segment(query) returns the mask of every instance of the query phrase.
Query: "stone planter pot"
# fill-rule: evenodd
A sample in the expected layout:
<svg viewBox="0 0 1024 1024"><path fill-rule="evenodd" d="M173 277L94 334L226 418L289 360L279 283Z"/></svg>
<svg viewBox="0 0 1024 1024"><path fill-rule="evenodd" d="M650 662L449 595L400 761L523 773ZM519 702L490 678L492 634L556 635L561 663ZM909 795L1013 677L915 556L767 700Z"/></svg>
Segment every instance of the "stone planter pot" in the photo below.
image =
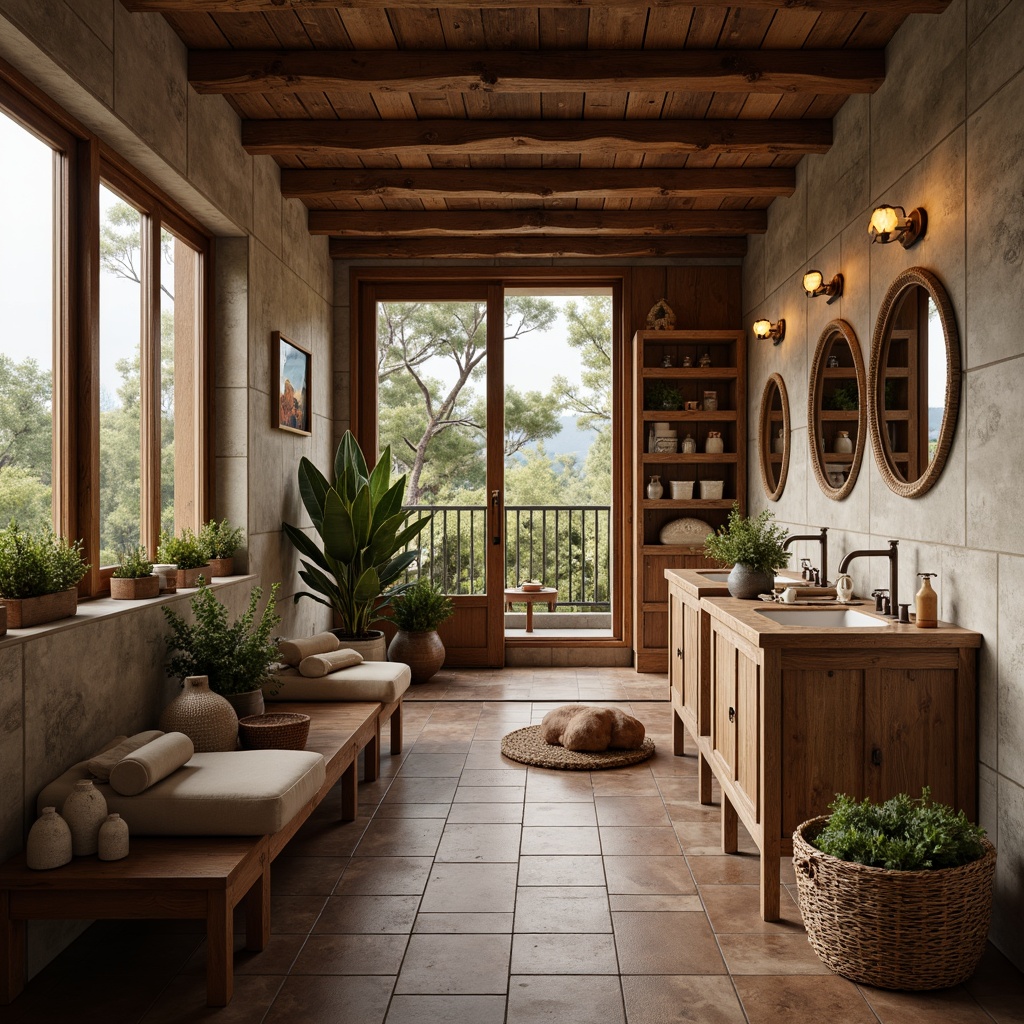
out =
<svg viewBox="0 0 1024 1024"><path fill-rule="evenodd" d="M72 589L25 599L2 599L6 609L8 626L14 629L25 628L73 616L77 613L78 594L77 589Z"/></svg>
<svg viewBox="0 0 1024 1024"><path fill-rule="evenodd" d="M257 689L237 694L224 694L225 699L234 707L238 719L246 717L259 716L265 714L265 707L262 689Z"/></svg>
<svg viewBox="0 0 1024 1024"><path fill-rule="evenodd" d="M176 584L179 589L197 588L198 584L198 578L201 574L208 583L212 574L208 563L206 565L191 569L178 569L176 572Z"/></svg>
<svg viewBox="0 0 1024 1024"><path fill-rule="evenodd" d="M412 683L425 683L442 667L445 656L445 649L440 637L436 631L408 632L400 629L392 639L388 649L388 659L393 662L404 663L410 667Z"/></svg>
<svg viewBox="0 0 1024 1024"><path fill-rule="evenodd" d="M208 574L207 579L214 578L220 578L234 575L234 556L222 558L210 558L208 565Z"/></svg>
<svg viewBox="0 0 1024 1024"><path fill-rule="evenodd" d="M727 581L727 585L730 593L734 597L744 599L755 599L759 594L771 592L774 588L774 575L770 573L765 573L754 570L748 565L737 563L731 571Z"/></svg>
<svg viewBox="0 0 1024 1024"><path fill-rule="evenodd" d="M338 638L342 649L351 649L362 655L364 661L375 661L384 662L388 661L386 640L382 631L371 630L365 637L353 637L346 634L340 629L334 629L330 631Z"/></svg>
<svg viewBox="0 0 1024 1024"><path fill-rule="evenodd" d="M160 577L152 574L148 576L137 578L123 578L111 577L110 584L111 598L118 600L134 600L149 599L158 597L160 592Z"/></svg>

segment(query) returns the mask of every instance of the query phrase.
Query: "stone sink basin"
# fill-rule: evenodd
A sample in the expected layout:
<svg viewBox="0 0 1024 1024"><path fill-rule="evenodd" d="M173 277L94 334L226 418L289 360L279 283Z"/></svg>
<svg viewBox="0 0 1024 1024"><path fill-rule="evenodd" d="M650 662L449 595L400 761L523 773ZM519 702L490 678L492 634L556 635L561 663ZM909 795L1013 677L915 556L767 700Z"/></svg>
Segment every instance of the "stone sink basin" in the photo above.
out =
<svg viewBox="0 0 1024 1024"><path fill-rule="evenodd" d="M721 571L711 571L707 572L701 571L700 575L710 582L726 584L728 582L729 572ZM785 586L799 586L804 585L805 581L794 580L788 577L775 576L775 584Z"/></svg>
<svg viewBox="0 0 1024 1024"><path fill-rule="evenodd" d="M820 628L881 628L887 625L887 621L861 613L852 609L841 608L819 609L771 609L756 609L758 613L781 625Z"/></svg>

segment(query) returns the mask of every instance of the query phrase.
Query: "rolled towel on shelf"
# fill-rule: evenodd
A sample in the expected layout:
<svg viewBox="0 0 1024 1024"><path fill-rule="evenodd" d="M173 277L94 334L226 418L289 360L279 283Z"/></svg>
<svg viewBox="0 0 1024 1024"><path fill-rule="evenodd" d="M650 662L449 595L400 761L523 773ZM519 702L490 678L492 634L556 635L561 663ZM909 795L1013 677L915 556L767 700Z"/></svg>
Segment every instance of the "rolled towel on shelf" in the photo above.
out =
<svg viewBox="0 0 1024 1024"><path fill-rule="evenodd" d="M319 678L338 670L351 667L362 663L364 659L357 651L345 648L328 653L312 655L303 658L298 667L301 675L311 678Z"/></svg>
<svg viewBox="0 0 1024 1024"><path fill-rule="evenodd" d="M95 755L88 763L89 772L94 777L103 781L108 781L113 767L130 754L154 740L165 734L160 730L148 730L136 734L130 737L122 737L118 742Z"/></svg>
<svg viewBox="0 0 1024 1024"><path fill-rule="evenodd" d="M340 648L340 642L334 634L329 632L322 632L311 637L288 640L281 640L278 644L278 651L282 661L293 667L297 667L305 657L326 654L336 651Z"/></svg>
<svg viewBox="0 0 1024 1024"><path fill-rule="evenodd" d="M162 735L134 751L116 764L110 772L110 785L118 793L124 796L138 795L188 762L195 752L192 740L181 732L169 732Z"/></svg>

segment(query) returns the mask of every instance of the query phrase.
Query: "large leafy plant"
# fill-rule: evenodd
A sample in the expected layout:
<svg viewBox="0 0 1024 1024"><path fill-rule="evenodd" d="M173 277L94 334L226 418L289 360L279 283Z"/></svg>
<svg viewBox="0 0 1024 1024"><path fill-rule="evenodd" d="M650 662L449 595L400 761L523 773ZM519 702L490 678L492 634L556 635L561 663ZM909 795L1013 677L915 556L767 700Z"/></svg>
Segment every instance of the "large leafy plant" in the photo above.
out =
<svg viewBox="0 0 1024 1024"><path fill-rule="evenodd" d="M789 563L789 553L782 546L788 535L784 528L774 523L774 513L767 508L755 517L745 517L740 512L738 503L734 503L729 515L727 526L709 536L705 542L705 550L708 555L724 564L743 564L759 572L772 574Z"/></svg>
<svg viewBox="0 0 1024 1024"><path fill-rule="evenodd" d="M432 518L424 515L409 523L403 507L406 479L404 475L391 482L391 448L386 446L372 472L368 470L365 459L353 435L346 432L335 456L333 482L329 481L307 457L301 460L298 473L300 495L321 542L321 546L296 527L284 522L283 530L303 557L299 576L312 592L304 591L295 595L295 602L304 596L332 608L339 618L344 635L363 638L393 598L407 590L411 584L398 581L419 556L419 548L407 549Z"/></svg>
<svg viewBox="0 0 1024 1024"><path fill-rule="evenodd" d="M82 561L80 540L71 545L48 528L35 531L21 529L13 519L8 526L0 532L0 596L10 599L22 599L61 592L75 587L91 566Z"/></svg>
<svg viewBox="0 0 1024 1024"><path fill-rule="evenodd" d="M394 600L392 604L392 618L398 628L407 632L420 632L435 631L437 627L454 613L453 601L425 578L421 579Z"/></svg>

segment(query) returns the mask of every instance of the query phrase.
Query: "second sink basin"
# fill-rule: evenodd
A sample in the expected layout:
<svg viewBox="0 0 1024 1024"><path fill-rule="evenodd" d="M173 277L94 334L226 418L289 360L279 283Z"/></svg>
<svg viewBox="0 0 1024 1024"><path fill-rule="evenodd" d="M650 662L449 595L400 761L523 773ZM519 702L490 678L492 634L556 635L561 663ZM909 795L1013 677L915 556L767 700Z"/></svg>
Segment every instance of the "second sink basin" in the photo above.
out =
<svg viewBox="0 0 1024 1024"><path fill-rule="evenodd" d="M852 609L835 608L802 610L790 609L756 609L758 613L782 625L792 626L842 628L879 628L887 625L886 621L867 615Z"/></svg>
<svg viewBox="0 0 1024 1024"><path fill-rule="evenodd" d="M730 573L726 571L701 571L700 575L710 582L727 584ZM788 577L780 576L775 576L775 585L784 585L801 586L803 581L794 580Z"/></svg>

